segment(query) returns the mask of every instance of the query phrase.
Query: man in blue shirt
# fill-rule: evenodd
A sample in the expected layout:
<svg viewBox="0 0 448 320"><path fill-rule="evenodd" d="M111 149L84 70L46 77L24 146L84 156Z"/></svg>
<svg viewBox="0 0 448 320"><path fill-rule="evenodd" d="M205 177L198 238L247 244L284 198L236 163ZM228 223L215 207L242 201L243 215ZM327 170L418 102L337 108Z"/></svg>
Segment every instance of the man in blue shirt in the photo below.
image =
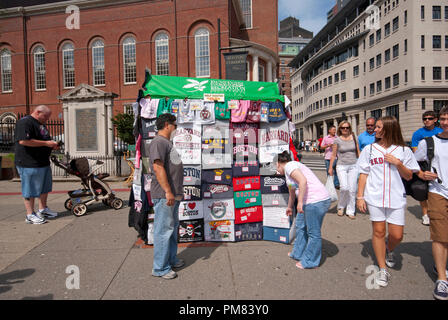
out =
<svg viewBox="0 0 448 320"><path fill-rule="evenodd" d="M366 131L360 134L358 138L358 142L360 150L361 151L366 146L375 142L375 131L374 133L375 126L375 122L376 122L375 118L371 117L366 120Z"/></svg>
<svg viewBox="0 0 448 320"><path fill-rule="evenodd" d="M436 113L433 111L427 111L423 113L422 118L424 126L413 133L411 147L414 152L417 150L418 145L420 141L426 137L431 137L444 131L441 128L436 126L436 123L438 119ZM429 226L430 222L428 215L428 205L427 201L420 202L422 209L422 224Z"/></svg>

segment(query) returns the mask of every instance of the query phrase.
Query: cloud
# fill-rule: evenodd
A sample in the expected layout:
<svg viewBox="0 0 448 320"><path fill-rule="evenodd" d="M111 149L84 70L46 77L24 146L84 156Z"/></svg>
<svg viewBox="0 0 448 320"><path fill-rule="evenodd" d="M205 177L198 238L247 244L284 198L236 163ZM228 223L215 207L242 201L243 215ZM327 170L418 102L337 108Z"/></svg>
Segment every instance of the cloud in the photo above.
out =
<svg viewBox="0 0 448 320"><path fill-rule="evenodd" d="M300 25L301 27L310 31L315 35L324 27L327 22L327 13L335 4L337 0L279 0L279 21L280 21L290 16L292 16L300 20Z"/></svg>

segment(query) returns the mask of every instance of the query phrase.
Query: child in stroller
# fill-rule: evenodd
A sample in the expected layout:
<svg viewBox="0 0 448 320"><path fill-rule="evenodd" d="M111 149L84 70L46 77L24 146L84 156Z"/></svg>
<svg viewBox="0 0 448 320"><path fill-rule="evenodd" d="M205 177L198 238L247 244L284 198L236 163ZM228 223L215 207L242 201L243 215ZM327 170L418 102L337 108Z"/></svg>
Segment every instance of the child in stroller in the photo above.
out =
<svg viewBox="0 0 448 320"><path fill-rule="evenodd" d="M60 162L55 155L51 156L51 161L57 166L61 168L69 174L75 175L81 179L82 189L73 190L68 192L69 197L64 204L65 208L73 213L77 217L84 216L87 212L87 206L99 201L101 201L106 205L111 207L117 210L122 208L124 202L119 198L117 198L107 183L102 180L110 175L107 173L102 173L95 175L96 171L103 166L103 162L99 160L95 160L84 158L74 159L67 163Z"/></svg>

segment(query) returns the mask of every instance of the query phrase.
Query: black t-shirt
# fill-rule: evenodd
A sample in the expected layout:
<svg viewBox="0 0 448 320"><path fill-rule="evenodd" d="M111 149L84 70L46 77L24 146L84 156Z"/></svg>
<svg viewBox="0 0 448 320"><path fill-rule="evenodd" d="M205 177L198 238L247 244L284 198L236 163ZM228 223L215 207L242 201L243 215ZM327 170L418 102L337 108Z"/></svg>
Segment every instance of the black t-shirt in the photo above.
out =
<svg viewBox="0 0 448 320"><path fill-rule="evenodd" d="M40 122L31 116L26 116L18 121L16 125L15 138L15 162L16 166L25 167L30 167L34 168L39 167L45 167L50 165L49 159L52 149L48 147L31 147L20 145L18 141L25 140L41 140L48 141L52 139L45 125L40 123Z"/></svg>

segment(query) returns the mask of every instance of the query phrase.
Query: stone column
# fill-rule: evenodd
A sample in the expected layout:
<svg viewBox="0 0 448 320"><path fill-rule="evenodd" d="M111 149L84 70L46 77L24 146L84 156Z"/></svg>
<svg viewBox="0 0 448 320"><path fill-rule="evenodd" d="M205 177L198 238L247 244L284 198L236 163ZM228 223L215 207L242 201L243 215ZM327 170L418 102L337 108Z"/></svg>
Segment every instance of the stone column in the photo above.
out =
<svg viewBox="0 0 448 320"><path fill-rule="evenodd" d="M257 55L253 55L252 72L252 81L259 81L259 57Z"/></svg>
<svg viewBox="0 0 448 320"><path fill-rule="evenodd" d="M312 140L317 140L317 128L315 123L313 121L312 128Z"/></svg>
<svg viewBox="0 0 448 320"><path fill-rule="evenodd" d="M273 62L269 61L267 63L267 76L266 80L267 82L271 82L273 81L272 72L272 63Z"/></svg>
<svg viewBox="0 0 448 320"><path fill-rule="evenodd" d="M69 136L69 124L68 105L65 103L63 103L63 110L64 128L64 147L65 153L68 153L70 149Z"/></svg>
<svg viewBox="0 0 448 320"><path fill-rule="evenodd" d="M107 122L106 121L107 127L107 141L108 139L107 148L107 155L109 156L113 156L114 152L114 129L112 121L113 113L113 106L112 101L108 100L109 101L105 101L106 112Z"/></svg>
<svg viewBox="0 0 448 320"><path fill-rule="evenodd" d="M326 121L324 119L323 124L323 135L324 137L329 134L327 132L328 130L328 126Z"/></svg>

